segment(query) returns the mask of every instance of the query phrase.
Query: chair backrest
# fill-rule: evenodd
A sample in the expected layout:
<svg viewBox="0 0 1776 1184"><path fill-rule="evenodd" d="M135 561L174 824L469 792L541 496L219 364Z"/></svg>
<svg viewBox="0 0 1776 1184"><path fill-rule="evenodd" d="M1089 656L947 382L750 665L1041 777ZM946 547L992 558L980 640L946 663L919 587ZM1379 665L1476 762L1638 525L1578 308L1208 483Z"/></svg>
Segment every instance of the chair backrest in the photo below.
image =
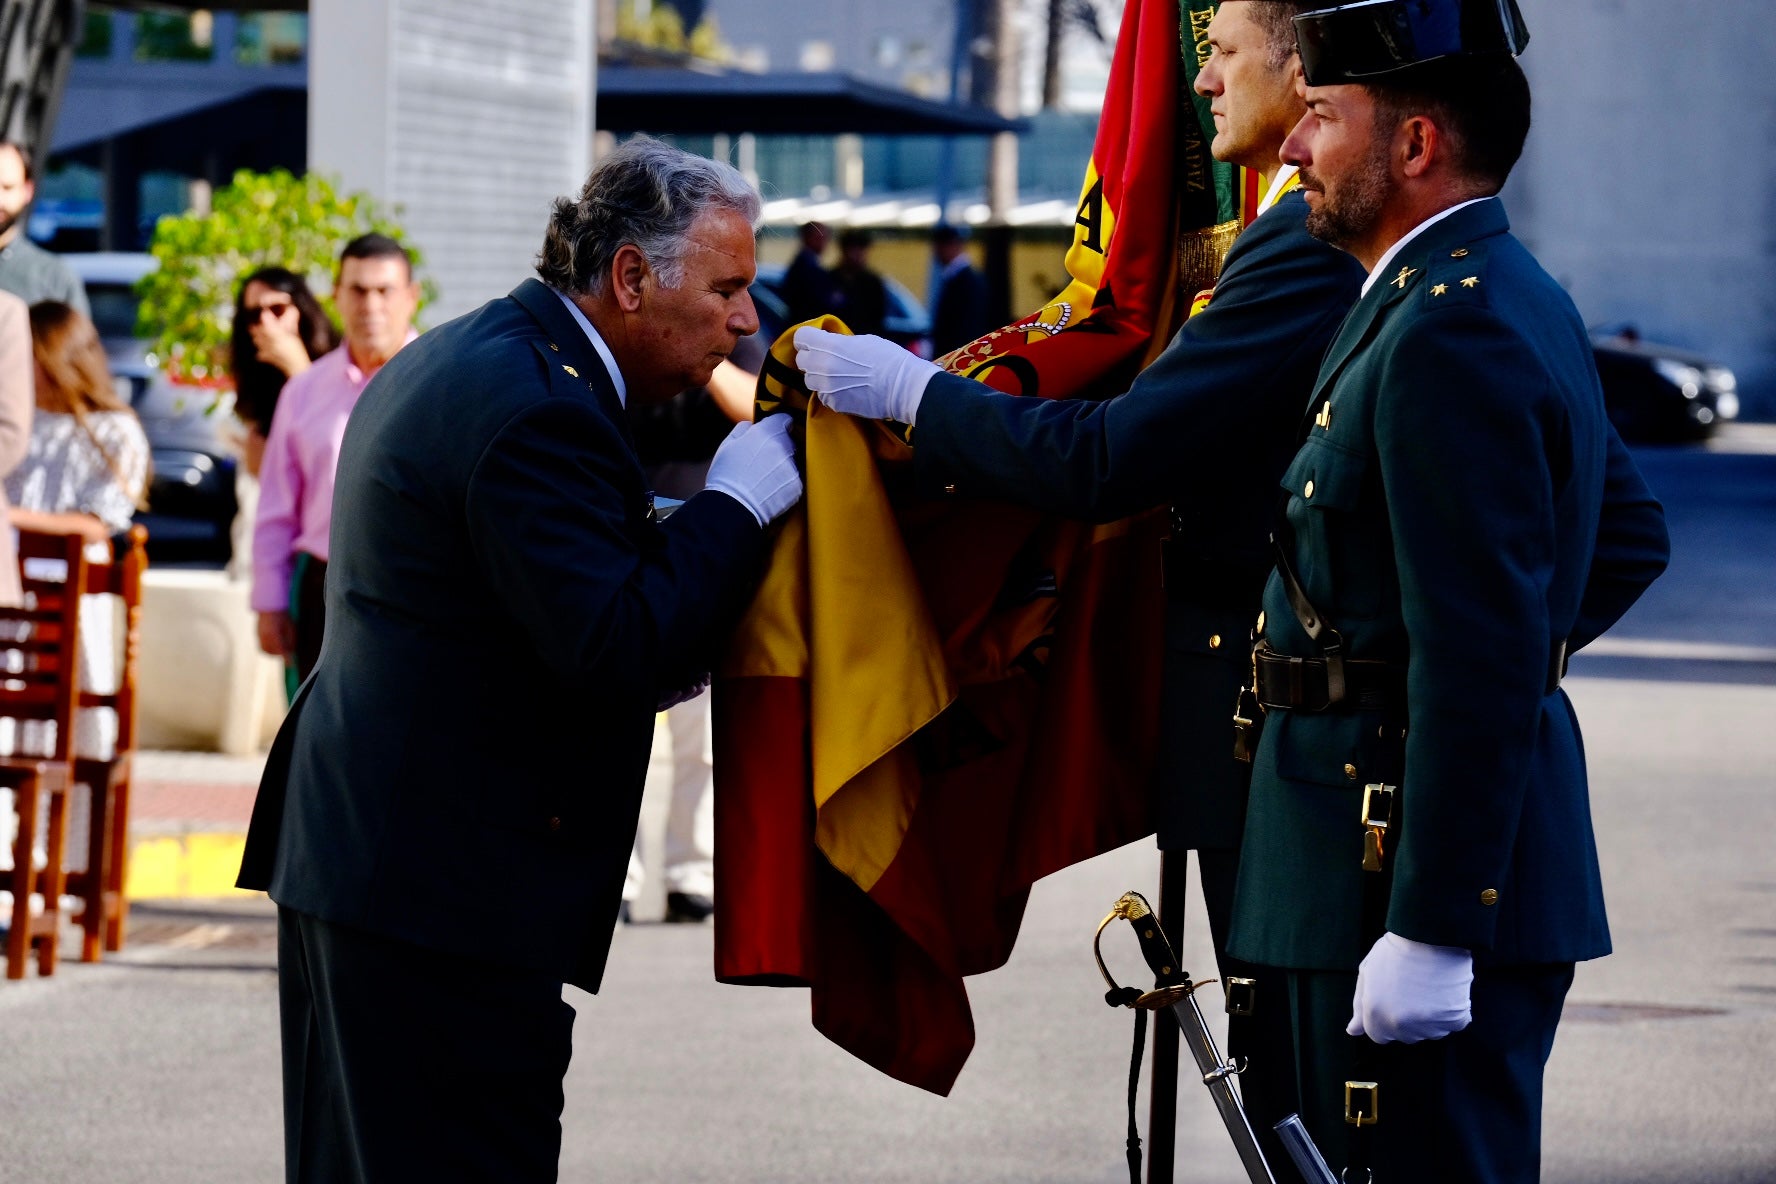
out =
<svg viewBox="0 0 1776 1184"><path fill-rule="evenodd" d="M13 721L0 729L0 751L10 755L56 760L68 759L79 692L78 620L80 590L86 582L85 540L81 535L55 534L25 530L19 532L18 552L23 580L23 602L18 606L0 606L0 721Z"/></svg>
<svg viewBox="0 0 1776 1184"><path fill-rule="evenodd" d="M84 587L86 594L107 594L116 596L121 600L124 612L123 644L115 691L107 692L79 691L78 704L81 708L112 707L119 718L115 749L118 754L134 750L137 718L136 697L139 650L139 630L143 576L148 566L146 547L148 534L142 525L133 525L124 537L128 545L108 563L87 562Z"/></svg>

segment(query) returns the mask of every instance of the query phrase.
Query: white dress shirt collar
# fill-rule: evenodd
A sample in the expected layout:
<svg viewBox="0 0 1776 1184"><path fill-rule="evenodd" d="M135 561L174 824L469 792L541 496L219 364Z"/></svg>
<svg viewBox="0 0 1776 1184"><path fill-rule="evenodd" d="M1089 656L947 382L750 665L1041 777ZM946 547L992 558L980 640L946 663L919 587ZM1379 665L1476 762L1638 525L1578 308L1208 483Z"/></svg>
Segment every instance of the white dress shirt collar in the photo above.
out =
<svg viewBox="0 0 1776 1184"><path fill-rule="evenodd" d="M1383 255L1362 286L1361 295L1366 297L1379 278L1401 251L1414 239L1432 226L1461 210L1487 200L1493 200L1491 195L1466 201L1448 208L1427 219L1391 246Z"/></svg>
<svg viewBox="0 0 1776 1184"><path fill-rule="evenodd" d="M609 347L584 313L571 297L558 290L554 290L584 332L603 362L615 388L620 403L626 408L626 382Z"/></svg>

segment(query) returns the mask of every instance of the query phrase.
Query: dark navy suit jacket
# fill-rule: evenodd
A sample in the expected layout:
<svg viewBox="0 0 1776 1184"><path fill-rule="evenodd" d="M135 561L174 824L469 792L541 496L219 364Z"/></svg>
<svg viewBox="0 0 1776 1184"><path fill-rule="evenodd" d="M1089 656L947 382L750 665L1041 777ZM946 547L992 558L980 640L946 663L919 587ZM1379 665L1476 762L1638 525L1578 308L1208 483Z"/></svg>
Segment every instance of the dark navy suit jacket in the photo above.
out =
<svg viewBox="0 0 1776 1184"><path fill-rule="evenodd" d="M916 469L923 490L1010 499L1053 513L1105 522L1170 503L1176 511L1169 596L1163 739L1156 807L1162 848L1238 846L1248 767L1232 760L1231 713L1248 655L1247 642L1270 561L1268 535L1277 504L1276 485L1297 445L1296 429L1329 341L1357 297L1364 273L1351 257L1307 235L1303 197L1289 193L1241 234L1229 253L1213 298L1123 395L1106 401L1026 399L988 392L978 383L948 375L934 376L924 393L913 438Z"/></svg>
<svg viewBox="0 0 1776 1184"><path fill-rule="evenodd" d="M601 978L638 813L657 702L710 667L716 637L742 609L765 556L765 536L748 509L724 493L699 493L662 525L652 520L648 490L611 379L586 336L555 293L535 280L407 345L370 383L350 420L339 459L326 590L327 630L320 660L276 739L255 808L239 882L309 915L436 949L548 972L592 990Z"/></svg>

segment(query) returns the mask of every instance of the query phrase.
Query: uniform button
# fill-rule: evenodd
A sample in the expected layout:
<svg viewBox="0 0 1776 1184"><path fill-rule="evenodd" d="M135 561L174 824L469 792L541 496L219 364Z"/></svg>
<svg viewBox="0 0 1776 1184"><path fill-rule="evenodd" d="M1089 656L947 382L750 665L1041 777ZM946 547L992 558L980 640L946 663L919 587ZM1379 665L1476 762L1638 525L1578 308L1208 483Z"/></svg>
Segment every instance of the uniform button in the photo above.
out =
<svg viewBox="0 0 1776 1184"><path fill-rule="evenodd" d="M1313 480L1308 480L1305 485L1303 493L1304 498L1309 499L1313 498L1315 486Z"/></svg>
<svg viewBox="0 0 1776 1184"><path fill-rule="evenodd" d="M547 822L547 827L552 833L560 830L562 826L562 820L558 817L550 817Z"/></svg>
<svg viewBox="0 0 1776 1184"><path fill-rule="evenodd" d="M953 483L948 483L943 488L943 492L948 495L954 495L957 491L957 486Z"/></svg>
<svg viewBox="0 0 1776 1184"><path fill-rule="evenodd" d="M1344 773L1347 779L1355 780L1358 776L1358 769L1354 764L1346 763L1343 767Z"/></svg>
<svg viewBox="0 0 1776 1184"><path fill-rule="evenodd" d="M1222 644L1222 637L1218 634L1214 634L1210 636L1208 643L1211 649L1219 649Z"/></svg>
<svg viewBox="0 0 1776 1184"><path fill-rule="evenodd" d="M1500 895L1496 889L1489 888L1484 890L1480 894L1480 901L1483 906L1491 906L1497 903Z"/></svg>

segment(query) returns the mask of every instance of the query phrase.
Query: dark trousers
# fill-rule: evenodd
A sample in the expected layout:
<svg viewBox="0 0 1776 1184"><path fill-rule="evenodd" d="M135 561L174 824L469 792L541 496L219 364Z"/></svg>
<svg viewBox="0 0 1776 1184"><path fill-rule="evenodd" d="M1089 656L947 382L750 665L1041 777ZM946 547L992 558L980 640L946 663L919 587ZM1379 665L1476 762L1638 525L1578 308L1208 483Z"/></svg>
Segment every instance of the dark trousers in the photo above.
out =
<svg viewBox="0 0 1776 1184"><path fill-rule="evenodd" d="M562 1082L570 1057L574 1011L561 997L562 983L543 974L477 963L279 908L279 977L283 1062L287 1184L405 1184L409 1181L555 1182L561 1139Z"/></svg>
<svg viewBox="0 0 1776 1184"><path fill-rule="evenodd" d="M325 621L324 583L328 563L309 554L300 553L296 556L292 592L292 616L295 628L295 645L294 664L298 685L308 677L318 660L323 637Z"/></svg>
<svg viewBox="0 0 1776 1184"><path fill-rule="evenodd" d="M1286 972L1245 962L1226 953L1239 856L1238 850L1206 849L1190 852L1197 861L1219 976L1249 978L1255 982L1253 1012L1248 1016L1228 1016L1226 1056L1246 1065L1239 1078L1240 1097L1266 1154L1275 1164L1286 1155L1272 1128L1277 1121L1297 1111L1297 1088Z"/></svg>
<svg viewBox="0 0 1776 1184"><path fill-rule="evenodd" d="M1375 1184L1532 1184L1539 1179L1543 1074L1573 971L1571 964L1477 969L1471 996L1473 1020L1468 1028L1443 1039L1412 1044L1369 1045L1365 1071L1381 1084L1371 1154ZM1303 1120L1335 1172L1346 1162L1349 1127L1343 1121L1343 1085L1351 1077L1356 1042L1346 1034L1356 977L1354 973L1290 972L1286 975L1296 1034Z"/></svg>

